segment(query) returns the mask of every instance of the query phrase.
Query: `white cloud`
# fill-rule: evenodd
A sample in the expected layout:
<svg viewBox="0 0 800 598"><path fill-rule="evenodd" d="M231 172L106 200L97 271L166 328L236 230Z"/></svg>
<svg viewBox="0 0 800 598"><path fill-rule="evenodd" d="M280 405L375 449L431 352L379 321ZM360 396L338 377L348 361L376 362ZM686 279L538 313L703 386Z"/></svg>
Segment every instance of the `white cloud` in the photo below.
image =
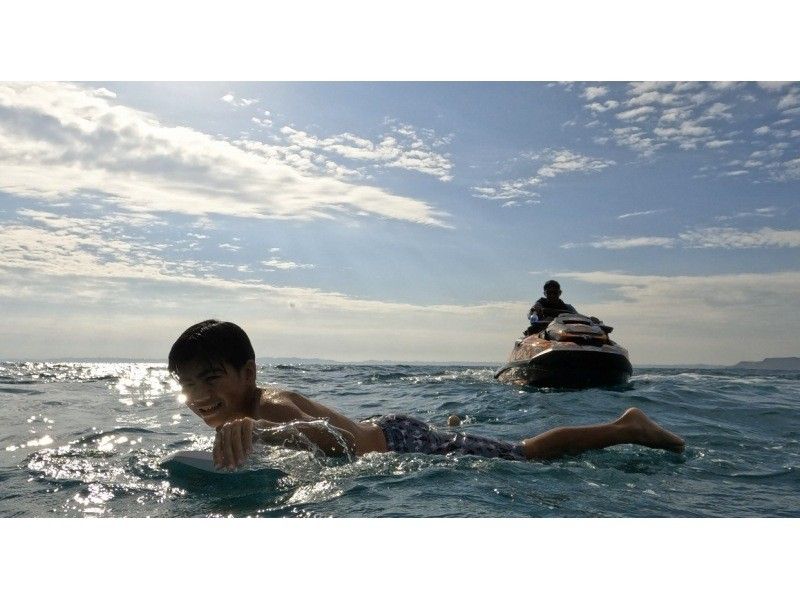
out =
<svg viewBox="0 0 800 598"><path fill-rule="evenodd" d="M488 186L472 187L476 197L495 200L507 200L525 197L535 197L539 195L535 190L542 182L542 179L537 177L528 177L520 179L499 182L494 186Z"/></svg>
<svg viewBox="0 0 800 598"><path fill-rule="evenodd" d="M125 216L111 215L97 219L75 218L37 210L22 209L17 213L25 222L0 224L0 253L4 256L2 268L9 270L30 270L37 273L60 278L69 276L103 278L161 279L165 276L162 270L164 263L152 246L139 242L124 234L122 224L129 225Z"/></svg>
<svg viewBox="0 0 800 598"><path fill-rule="evenodd" d="M692 113L692 109L685 107L677 107L664 110L659 118L659 123L671 123L688 119Z"/></svg>
<svg viewBox="0 0 800 598"><path fill-rule="evenodd" d="M574 172L582 173L593 172L599 172L616 163L612 160L608 160L593 158L573 152L569 150L561 149L563 150L550 150L543 153L542 155L549 163L542 167L537 171L537 175L544 178L551 178L562 174Z"/></svg>
<svg viewBox="0 0 800 598"><path fill-rule="evenodd" d="M727 216L720 216L716 217L716 220L723 221L746 218L771 218L775 216L778 210L775 206L768 206L770 207L758 208L751 212L740 212Z"/></svg>
<svg viewBox="0 0 800 598"><path fill-rule="evenodd" d="M675 93L684 93L695 90L701 87L701 83L694 81L688 82L676 82L673 87L672 91Z"/></svg>
<svg viewBox="0 0 800 598"><path fill-rule="evenodd" d="M741 86L743 82L727 81L713 81L709 83L711 87L716 90L729 90L734 89Z"/></svg>
<svg viewBox="0 0 800 598"><path fill-rule="evenodd" d="M376 142L350 133L343 133L332 137L320 138L289 126L282 127L280 131L291 145L317 152L333 153L350 160L365 161L400 169L415 171L434 176L445 182L452 180L452 164L447 155L436 152L432 148L448 144L451 137L438 137L430 130L418 131L406 124L392 124L392 134L386 135Z"/></svg>
<svg viewBox="0 0 800 598"><path fill-rule="evenodd" d="M93 93L99 97L116 98L117 94L105 88L101 87L94 90L93 89Z"/></svg>
<svg viewBox="0 0 800 598"><path fill-rule="evenodd" d="M78 85L55 83L30 84L0 83L0 106L14 118L0 118L0 163L3 173L0 190L13 194L58 201L88 189L133 212L172 212L199 216L222 214L246 217L285 219L329 219L345 211L444 227L443 214L422 201L395 195L375 187L352 185L329 176L312 176L288 160L284 162L186 127L165 126L150 114L113 103Z"/></svg>
<svg viewBox="0 0 800 598"><path fill-rule="evenodd" d="M264 128L270 128L274 122L268 118L264 118L252 117L250 121L258 126Z"/></svg>
<svg viewBox="0 0 800 598"><path fill-rule="evenodd" d="M709 135L712 131L709 127L701 126L693 121L684 121L677 127L656 127L653 132L660 137L671 138L699 137L700 136Z"/></svg>
<svg viewBox="0 0 800 598"><path fill-rule="evenodd" d="M614 137L615 143L621 146L628 147L640 153L645 156L650 156L657 150L666 144L660 143L655 143L640 127L631 127L617 128L612 130Z"/></svg>
<svg viewBox="0 0 800 598"><path fill-rule="evenodd" d="M771 92L775 92L780 91L784 87L793 83L789 81L761 81L757 83L761 88Z"/></svg>
<svg viewBox="0 0 800 598"><path fill-rule="evenodd" d="M711 320L716 326L720 319L731 318L731 323L736 329L741 322L737 322L739 314L751 314L755 306L766 311L779 310L797 306L793 313L800 313L800 272L753 273L681 276L635 275L616 272L559 272L558 277L613 287L623 301L618 307L623 309L626 302L645 323L652 324L661 321L681 321L684 325L677 328L693 328L685 322L687 317L696 322ZM735 310L718 312L714 309L725 308Z"/></svg>
<svg viewBox="0 0 800 598"><path fill-rule="evenodd" d="M708 89L703 90L689 95L687 99L690 103L696 107L711 101L719 95L712 90Z"/></svg>
<svg viewBox="0 0 800 598"><path fill-rule="evenodd" d="M786 161L781 164L782 172L776 175L777 180L795 180L800 179L800 158L796 158L791 160Z"/></svg>
<svg viewBox="0 0 800 598"><path fill-rule="evenodd" d="M738 122L745 128L750 107L744 106L745 102L759 100L752 93L748 83L736 82L642 82L629 84L627 90L615 97L616 87L602 98L606 102L592 101L584 105L584 109L590 110L594 119L593 128L607 127L617 145L631 149L644 157L650 157L664 147L673 146L685 150L697 150L703 148L717 149L735 144L737 136L743 142L736 145L741 148L746 138L743 130L731 130L731 126ZM779 92L777 103L784 117L800 112L800 87L796 86L766 84L761 87ZM777 130L773 128L769 133L776 138L792 138L790 130ZM594 138L606 138L602 130L594 132ZM624 108L611 110L612 102L618 102ZM619 126L620 121L637 126ZM773 174L768 172L770 178L777 180ZM762 99L766 94L760 91L759 95Z"/></svg>
<svg viewBox="0 0 800 598"><path fill-rule="evenodd" d="M609 100L602 103L594 102L585 106L587 108L594 112L600 113L617 108L619 106L619 102L615 100Z"/></svg>
<svg viewBox="0 0 800 598"><path fill-rule="evenodd" d="M769 134L771 130L769 126L764 125L753 130L756 135L764 135Z"/></svg>
<svg viewBox="0 0 800 598"><path fill-rule="evenodd" d="M556 275L565 289L569 289L568 281L575 280L607 288L605 300L588 303L572 297L570 301L583 313L596 315L615 327L612 337L629 349L633 363L723 363L732 364L744 359L759 359L771 355L797 355L798 346L796 330L800 329L800 271L684 276L657 276L598 271L594 272L561 272ZM780 326L765 326L764 322L781 322Z"/></svg>
<svg viewBox="0 0 800 598"><path fill-rule="evenodd" d="M664 93L657 91L648 91L633 97L626 102L626 105L631 106L645 106L655 104L672 105L678 102L680 96L670 93Z"/></svg>
<svg viewBox="0 0 800 598"><path fill-rule="evenodd" d="M648 92L657 91L668 88L674 84L667 82L645 81L647 82L633 82L628 84L628 95L634 96L638 96Z"/></svg>
<svg viewBox="0 0 800 598"><path fill-rule="evenodd" d="M281 260L276 258L272 258L268 260L259 262L271 270L283 270L306 269L312 269L316 266L312 264L302 264L287 260Z"/></svg>
<svg viewBox="0 0 800 598"><path fill-rule="evenodd" d="M522 157L528 159L535 164L543 164L537 168L535 176L526 177L498 182L490 185L472 187L475 197L496 200L512 200L520 198L539 196L535 189L547 183L547 179L573 173L584 174L594 172L599 172L616 163L612 160L594 158L573 152L565 149L555 150L549 148L537 154L524 153Z"/></svg>
<svg viewBox="0 0 800 598"><path fill-rule="evenodd" d="M231 105L235 107L247 107L252 105L258 102L258 99L244 98L237 98L231 93L229 93L220 98L220 100Z"/></svg>
<svg viewBox="0 0 800 598"><path fill-rule="evenodd" d="M678 246L689 249L734 249L772 247L800 247L800 230L778 230L766 227L753 231L745 231L730 227L712 227L690 230L679 234L677 238L663 237L621 237L617 238L603 237L594 241L562 244L561 248L568 249L584 247L613 250L620 250L644 247L659 247L670 248ZM774 213L775 208L764 208L754 213L741 213L737 217L757 215L768 217Z"/></svg>
<svg viewBox="0 0 800 598"><path fill-rule="evenodd" d="M733 117L729 111L732 106L720 102L716 102L706 109L704 116L699 120L714 119L721 118L727 120L731 120Z"/></svg>
<svg viewBox="0 0 800 598"><path fill-rule="evenodd" d="M655 210L651 210L635 212L622 214L617 217L619 219L624 219L634 217L663 213L667 211L666 209L657 209Z"/></svg>
<svg viewBox="0 0 800 598"><path fill-rule="evenodd" d="M636 108L617 113L616 117L621 120L644 120L646 116L656 111L652 106L644 106Z"/></svg>
<svg viewBox="0 0 800 598"><path fill-rule="evenodd" d="M620 250L643 247L672 247L674 244L674 239L663 237L645 237L623 238L614 238L604 237L596 241L583 243L568 243L561 245L562 248L569 249L583 247L588 247L613 250Z"/></svg>
<svg viewBox="0 0 800 598"><path fill-rule="evenodd" d="M587 100L590 101L608 94L608 88L604 86L589 86L583 91L582 97Z"/></svg>
<svg viewBox="0 0 800 598"><path fill-rule="evenodd" d="M779 247L800 247L800 230L777 230L767 227L754 231L744 231L732 228L705 228L687 232L678 235L685 246L693 248L750 248L774 246Z"/></svg>
<svg viewBox="0 0 800 598"><path fill-rule="evenodd" d="M128 223L127 214L110 214L98 219L68 217L49 212L33 210L18 210L22 222L0 224L0 252L3 256L0 270L4 275L17 276L30 281L29 288L42 283L39 293L48 292L63 302L64 286L69 284L79 288L100 283L110 292L116 289L113 284L126 281L146 281L165 285L176 289L180 287L215 289L222 292L236 292L241 300L291 300L344 311L379 312L397 309L443 312L448 310L472 312L472 307L448 306L424 306L357 299L338 293L320 291L312 288L284 287L266 284L261 281L247 281L227 279L222 276L223 270L236 270L236 266L208 261L184 260L170 262L159 255L156 247L123 232ZM285 260L271 258L262 264L277 269L312 268L312 264L298 264ZM10 285L7 296L20 297L26 291L18 286Z"/></svg>
<svg viewBox="0 0 800 598"><path fill-rule="evenodd" d="M330 160L324 160L324 172L329 175L338 179L348 179L352 180L357 179L365 179L370 177L366 176L362 169L349 169Z"/></svg>
<svg viewBox="0 0 800 598"><path fill-rule="evenodd" d="M771 147L765 150L757 150L751 153L750 156L751 158L756 159L777 158L779 157L784 153L782 148Z"/></svg>
<svg viewBox="0 0 800 598"><path fill-rule="evenodd" d="M800 92L797 88L793 88L784 96L779 100L777 107L780 111L781 110L792 108L800 105Z"/></svg>
<svg viewBox="0 0 800 598"><path fill-rule="evenodd" d="M486 194L490 195L496 193L496 189L492 187L473 187L473 191L474 191L480 194Z"/></svg>

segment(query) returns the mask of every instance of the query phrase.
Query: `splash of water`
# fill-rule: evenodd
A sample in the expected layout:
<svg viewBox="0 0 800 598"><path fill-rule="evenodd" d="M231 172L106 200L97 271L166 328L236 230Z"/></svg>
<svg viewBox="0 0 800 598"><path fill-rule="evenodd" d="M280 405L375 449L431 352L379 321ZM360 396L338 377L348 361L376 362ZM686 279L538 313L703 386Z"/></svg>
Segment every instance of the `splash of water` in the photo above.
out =
<svg viewBox="0 0 800 598"><path fill-rule="evenodd" d="M333 438L341 450L341 454L351 463L355 457L349 444L343 435L343 431L329 423L327 419L318 419L301 422L291 422L275 426L256 428L254 432L254 440L267 444L274 444L279 443L288 448L299 448L311 452L316 459L325 461L326 453L305 434L301 428L324 430Z"/></svg>

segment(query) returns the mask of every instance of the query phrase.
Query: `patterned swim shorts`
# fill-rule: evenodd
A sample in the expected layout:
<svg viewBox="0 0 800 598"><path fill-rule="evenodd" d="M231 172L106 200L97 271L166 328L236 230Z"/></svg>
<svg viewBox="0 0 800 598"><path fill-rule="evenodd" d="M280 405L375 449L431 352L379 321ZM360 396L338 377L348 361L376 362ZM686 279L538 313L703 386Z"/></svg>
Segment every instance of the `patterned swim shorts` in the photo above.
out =
<svg viewBox="0 0 800 598"><path fill-rule="evenodd" d="M375 420L384 433L389 450L400 453L446 454L451 453L512 460L526 460L522 443L511 443L458 432L438 431L423 421L404 415L386 415Z"/></svg>

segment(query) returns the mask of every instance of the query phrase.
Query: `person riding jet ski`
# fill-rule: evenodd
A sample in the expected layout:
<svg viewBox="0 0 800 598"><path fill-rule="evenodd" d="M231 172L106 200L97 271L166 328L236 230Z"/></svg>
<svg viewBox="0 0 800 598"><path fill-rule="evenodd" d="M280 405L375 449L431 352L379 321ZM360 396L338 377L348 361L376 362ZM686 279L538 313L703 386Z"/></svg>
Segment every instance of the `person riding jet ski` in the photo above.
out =
<svg viewBox="0 0 800 598"><path fill-rule="evenodd" d="M554 280L550 280L545 283L543 288L545 296L537 300L535 304L530 309L528 315L529 321L533 314L536 314L538 321L545 318L550 319L561 313L571 313L576 314L577 310L571 305L566 303L560 299L561 291L559 283Z"/></svg>
<svg viewBox="0 0 800 598"><path fill-rule="evenodd" d="M545 296L537 300L535 304L531 307L528 313L528 319L531 326L522 333L525 336L538 332L544 328L548 322L561 313L565 313L578 314L577 310L571 305L566 303L560 299L561 291L559 282L553 280L548 280L544 285L543 289Z"/></svg>

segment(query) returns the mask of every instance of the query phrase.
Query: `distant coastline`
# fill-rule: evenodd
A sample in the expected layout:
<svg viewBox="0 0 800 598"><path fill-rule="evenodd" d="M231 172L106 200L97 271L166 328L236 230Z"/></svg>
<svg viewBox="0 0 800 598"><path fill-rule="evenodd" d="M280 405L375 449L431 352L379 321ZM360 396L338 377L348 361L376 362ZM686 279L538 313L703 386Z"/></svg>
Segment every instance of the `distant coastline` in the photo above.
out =
<svg viewBox="0 0 800 598"><path fill-rule="evenodd" d="M317 358L296 357L264 357L255 359L259 365L351 365L374 366L431 366L446 367L453 366L487 368L497 368L501 362L461 361L395 361L385 360L341 361ZM775 358L766 358L760 361L741 361L734 365L714 364L633 364L634 369L714 369L721 370L732 369L800 371L800 357L777 357ZM0 362L33 363L133 363L166 364L165 358L139 358L75 357L40 359L21 358L11 359L0 357Z"/></svg>
<svg viewBox="0 0 800 598"><path fill-rule="evenodd" d="M742 361L730 367L734 369L776 370L783 370L800 371L800 357L776 357L774 358L766 358L758 362L750 361Z"/></svg>

